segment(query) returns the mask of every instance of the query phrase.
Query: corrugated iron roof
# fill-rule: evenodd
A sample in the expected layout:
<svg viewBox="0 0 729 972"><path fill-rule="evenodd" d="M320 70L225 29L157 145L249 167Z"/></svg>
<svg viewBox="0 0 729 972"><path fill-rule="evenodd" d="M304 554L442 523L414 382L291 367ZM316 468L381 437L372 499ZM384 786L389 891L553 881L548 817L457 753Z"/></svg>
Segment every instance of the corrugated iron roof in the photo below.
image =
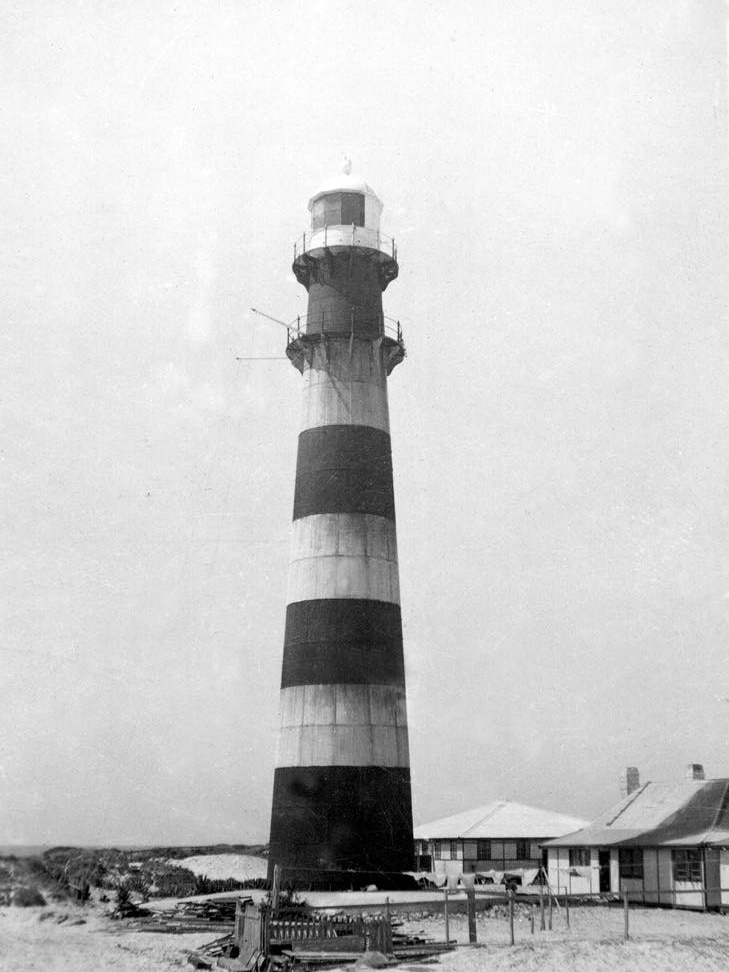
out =
<svg viewBox="0 0 729 972"><path fill-rule="evenodd" d="M420 840L469 838L474 839L543 838L567 834L585 826L587 822L582 819L506 800L493 802L467 811L417 826L414 832L415 838Z"/></svg>
<svg viewBox="0 0 729 972"><path fill-rule="evenodd" d="M549 842L550 846L602 846L620 844L627 846L655 846L665 844L690 846L725 843L729 832L729 779L711 780L688 780L673 784L649 782L601 815L587 827L573 834L563 836Z"/></svg>

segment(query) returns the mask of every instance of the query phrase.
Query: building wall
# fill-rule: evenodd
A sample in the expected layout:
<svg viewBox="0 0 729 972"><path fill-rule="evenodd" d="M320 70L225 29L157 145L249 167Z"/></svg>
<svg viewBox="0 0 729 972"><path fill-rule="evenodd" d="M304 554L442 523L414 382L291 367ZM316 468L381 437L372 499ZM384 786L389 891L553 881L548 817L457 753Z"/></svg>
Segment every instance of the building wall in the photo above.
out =
<svg viewBox="0 0 729 972"><path fill-rule="evenodd" d="M673 876L671 851L667 848L659 848L657 851L659 879L659 903L673 905Z"/></svg>
<svg viewBox="0 0 729 972"><path fill-rule="evenodd" d="M722 848L720 851L720 886L722 890L721 895L721 902L722 906L729 906L729 850Z"/></svg>
<svg viewBox="0 0 729 972"><path fill-rule="evenodd" d="M701 909L705 906L729 908L729 849L706 848L704 881L674 881L673 853L671 847L643 848L643 879L619 877L619 852L617 848L610 850L610 890L614 895L627 891L630 902ZM570 867L569 847L553 848L548 849L548 880L554 892L576 894L599 893L599 861L597 848L591 848L590 867Z"/></svg>
<svg viewBox="0 0 729 972"><path fill-rule="evenodd" d="M709 846L706 850L706 867L707 907L729 908L729 849Z"/></svg>
<svg viewBox="0 0 729 972"><path fill-rule="evenodd" d="M453 841L445 839L419 842L423 852L431 855L433 871L437 874L472 873L476 871L502 870L521 868L534 868L542 865L541 841L548 838L520 838L518 842L527 841L530 857L517 857L517 840L491 840L491 858L478 858L478 841L460 840ZM455 842L455 848L450 846Z"/></svg>
<svg viewBox="0 0 729 972"><path fill-rule="evenodd" d="M599 847L589 848L589 863L585 865L570 865L570 848L564 847L548 848L548 874L550 885L555 892L561 894L566 892L572 895L600 894ZM644 893L644 880L621 877L619 870L619 853L617 849L610 849L610 884L609 893L617 894L627 891L631 900L642 900ZM645 855L644 857L644 879L645 877Z"/></svg>
<svg viewBox="0 0 729 972"><path fill-rule="evenodd" d="M706 899L707 907L717 907L722 905L721 879L720 848L706 848L705 855L705 865Z"/></svg>
<svg viewBox="0 0 729 972"><path fill-rule="evenodd" d="M610 850L610 890L615 893L619 893L620 889L619 862L618 850Z"/></svg>
<svg viewBox="0 0 729 972"><path fill-rule="evenodd" d="M570 866L570 849L565 847L548 848L548 878L550 886L555 893L584 894L598 893L599 887L599 873L597 849L590 849L590 861L589 865Z"/></svg>
<svg viewBox="0 0 729 972"><path fill-rule="evenodd" d="M660 893L663 889L664 904L668 902L667 888L665 881L661 879L661 872L659 860L659 851L654 848L645 848L643 856L643 862L644 878L643 883L644 899L646 903L655 904L661 904Z"/></svg>

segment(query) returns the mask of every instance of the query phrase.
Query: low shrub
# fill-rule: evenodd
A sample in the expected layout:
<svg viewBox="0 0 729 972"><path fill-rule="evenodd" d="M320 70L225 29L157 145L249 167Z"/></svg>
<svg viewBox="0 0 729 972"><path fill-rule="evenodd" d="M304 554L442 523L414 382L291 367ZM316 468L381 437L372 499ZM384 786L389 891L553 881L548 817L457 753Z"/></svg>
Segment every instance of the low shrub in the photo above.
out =
<svg viewBox="0 0 729 972"><path fill-rule="evenodd" d="M27 907L44 906L46 902L45 898L38 888L34 886L28 887L21 887L15 890L12 900L13 905L20 907Z"/></svg>

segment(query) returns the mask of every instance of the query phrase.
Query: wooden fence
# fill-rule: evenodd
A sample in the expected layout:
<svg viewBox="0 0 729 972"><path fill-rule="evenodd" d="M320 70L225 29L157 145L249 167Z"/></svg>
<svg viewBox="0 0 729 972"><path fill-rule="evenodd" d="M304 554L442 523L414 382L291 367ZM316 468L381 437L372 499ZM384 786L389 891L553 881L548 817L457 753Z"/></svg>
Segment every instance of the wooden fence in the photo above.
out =
<svg viewBox="0 0 729 972"><path fill-rule="evenodd" d="M239 948L241 961L252 966L261 955L267 956L273 952L291 951L304 952L362 952L369 950L392 954L393 949L392 930L389 915L366 917L362 915L348 916L333 916L303 914L299 911L289 914L284 911L271 911L268 907L256 905L250 899L238 902L234 938Z"/></svg>

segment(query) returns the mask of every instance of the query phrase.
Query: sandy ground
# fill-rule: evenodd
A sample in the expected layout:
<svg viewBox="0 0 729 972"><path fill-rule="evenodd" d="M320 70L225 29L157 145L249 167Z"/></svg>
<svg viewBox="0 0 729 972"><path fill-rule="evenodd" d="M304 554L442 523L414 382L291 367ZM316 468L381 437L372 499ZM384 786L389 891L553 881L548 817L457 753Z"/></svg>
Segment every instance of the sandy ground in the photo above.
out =
<svg viewBox="0 0 729 972"><path fill-rule="evenodd" d="M220 936L220 932L177 935L125 931L124 923L108 919L98 909L56 905L44 908L0 908L0 972L103 972L108 969L118 972L164 972L170 970L193 969L186 960L189 951ZM65 923L57 924L57 918L68 915ZM41 920L41 915L50 915L45 920ZM72 924L83 919L85 924Z"/></svg>
<svg viewBox="0 0 729 972"><path fill-rule="evenodd" d="M438 964L442 972L465 972L518 970L522 972L685 972L727 972L729 968L729 916L654 909L630 908L630 941L623 940L624 924L622 908L602 907L571 908L569 929L562 914L553 913L553 931L540 931L538 915L533 936L528 916L515 921L515 947L510 947L508 919L479 916L477 920L478 947L465 946L443 956ZM407 921L402 929L444 941L444 921L439 917ZM469 941L465 916L452 916L449 923L450 938L462 943Z"/></svg>
<svg viewBox="0 0 729 972"><path fill-rule="evenodd" d="M444 972L506 972L685 972L727 972L729 968L729 917L707 914L634 908L630 914L631 941L623 941L623 916L620 908L571 908L569 929L562 916L555 911L552 932L539 932L539 919L532 937L528 917L515 922L516 947L510 947L507 918L479 916L477 923L478 947L464 946L443 956L433 967ZM220 935L207 933L176 935L127 931L123 923L108 919L99 907L83 908L57 905L44 908L0 908L0 971L5 972L100 972L110 969L120 972L161 972L191 968L187 963L187 952ZM409 919L404 929L435 939L444 939L443 917ZM468 938L466 917L450 916L450 936L463 944ZM408 961L402 967L415 972L424 967ZM69 916L61 925L56 920L63 915ZM82 918L85 924L72 924Z"/></svg>
<svg viewBox="0 0 729 972"><path fill-rule="evenodd" d="M189 869L196 875L203 875L213 879L224 879L231 878L242 882L259 878L266 878L268 864L265 858L241 854L221 854L217 855L204 855L194 856L182 859L170 859L167 863Z"/></svg>

